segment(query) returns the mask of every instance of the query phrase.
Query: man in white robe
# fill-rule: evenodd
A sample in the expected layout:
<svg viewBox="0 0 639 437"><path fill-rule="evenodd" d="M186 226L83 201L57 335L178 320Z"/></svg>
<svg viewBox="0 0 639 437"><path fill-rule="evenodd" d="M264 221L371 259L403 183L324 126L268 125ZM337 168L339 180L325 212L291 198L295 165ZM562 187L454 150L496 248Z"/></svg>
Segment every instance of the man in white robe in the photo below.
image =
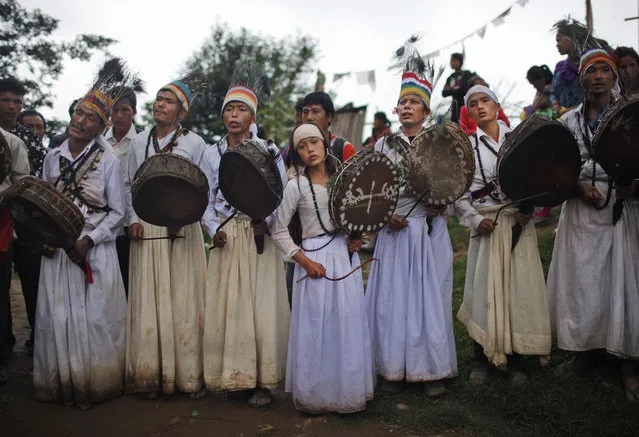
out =
<svg viewBox="0 0 639 437"><path fill-rule="evenodd" d="M106 140L112 147L116 156L118 157L123 175L128 174L128 157L133 143L134 143L138 133L134 124L134 118L137 113L137 99L136 92L143 92L143 89L137 88L130 88L122 91L122 95L112 108L111 116L112 126L108 128L104 135ZM119 263L125 287L125 292L128 296L129 268L130 240L128 234L128 228L126 225L118 235L116 241ZM127 219L125 225L129 224Z"/></svg>
<svg viewBox="0 0 639 437"><path fill-rule="evenodd" d="M614 103L613 88L618 78L615 63L608 53L600 49L592 49L582 55L580 65L580 80L586 95L585 103L565 114L561 119L575 136L579 145L583 162L577 197L567 200L562 211L549 272L547 289L551 310L551 316L559 348L576 352L575 358L567 363L568 368L583 363L588 350L602 349L622 359L623 382L629 400L639 400L639 387L634 367L639 356L639 317L636 310L639 306L639 270L636 263L639 256L639 202L635 196L636 182L627 187L617 185L593 158L592 140L602 115L609 106ZM617 223L613 223L613 206L618 199L624 199L622 215Z"/></svg>
<svg viewBox="0 0 639 437"><path fill-rule="evenodd" d="M453 253L445 219L440 208L427 206L410 193L409 189L403 181L397 208L388 225L379 232L373 256L381 261L372 265L366 291L367 308L377 372L383 379L381 389L388 391L400 391L403 382L425 382L424 391L428 397L436 398L445 395L444 379L457 375L457 365L452 316L452 265ZM429 105L432 88L428 81L411 72L404 72L397 110L402 125L399 131L379 140L373 148L384 153L401 168L406 168L406 154L414 139L424 133L423 124L430 113ZM416 205L408 218L404 216Z"/></svg>
<svg viewBox="0 0 639 437"><path fill-rule="evenodd" d="M471 369L470 382L477 385L486 383L490 363L501 370L508 369L511 385L521 385L527 381L521 355L547 355L551 350L551 335L543 272L537 245L537 236L531 219L532 211L521 212L517 207L507 207L500 212L498 226L495 222L497 213L507 202L496 187L497 167L497 158L505 140L505 134L511 130L498 121L499 102L496 95L484 85L476 85L469 90L465 99L470 117L477 122L478 130L469 138L475 151L475 176L469 192L454 204L461 223L471 228L463 302L457 316L466 327L475 344L475 360ZM513 227L521 229L521 235L513 240Z"/></svg>
<svg viewBox="0 0 639 437"><path fill-rule="evenodd" d="M176 80L158 91L153 107L155 126L140 133L132 146L128 164L127 183L129 203L129 235L131 239L129 295L127 325L126 390L152 400L160 392L171 395L177 389L199 399L206 394L202 378L202 318L206 262L202 230L198 222L178 230L156 226L141 220L133 209L130 188L138 169L146 159L158 153L173 153L188 159L199 166L206 144L201 137L182 128L180 122L188 113L192 96L187 84ZM181 238L173 240L166 237L177 233ZM159 237L164 239L142 240Z"/></svg>
<svg viewBox="0 0 639 437"><path fill-rule="evenodd" d="M257 226L246 215L239 213L218 232L217 227L234 212L220 191L218 175L221 157L225 152L250 138L255 146L272 155L284 186L287 181L283 160L276 146L259 139L249 132L250 125L254 122L258 104L257 94L254 90L239 83L228 90L223 106L223 116L228 135L205 152L202 167L208 177L210 189L209 205L201 222L212 238L214 247L211 251L207 273L207 290L205 308L204 357L204 376L208 390L236 392L247 390L255 390L249 401L250 406L257 407L269 404L272 400L269 390L275 388L284 380L287 354L287 344L290 316L283 259L267 232L267 228L274 221L274 213ZM264 236L264 253L257 254L255 236Z"/></svg>
<svg viewBox="0 0 639 437"><path fill-rule="evenodd" d="M124 370L126 300L116 252L115 239L124 222L127 205L123 178L120 167L111 147L100 134L104 129L112 102L98 91L90 93L76 105L68 131L69 137L64 143L46 156L43 168L43 178L51 183L78 206L84 215L85 225L73 248L56 250L42 259L36 320L34 364L34 381L37 399L44 401L62 400L66 404L74 404L83 409L88 408L94 403L110 399L122 393Z"/></svg>

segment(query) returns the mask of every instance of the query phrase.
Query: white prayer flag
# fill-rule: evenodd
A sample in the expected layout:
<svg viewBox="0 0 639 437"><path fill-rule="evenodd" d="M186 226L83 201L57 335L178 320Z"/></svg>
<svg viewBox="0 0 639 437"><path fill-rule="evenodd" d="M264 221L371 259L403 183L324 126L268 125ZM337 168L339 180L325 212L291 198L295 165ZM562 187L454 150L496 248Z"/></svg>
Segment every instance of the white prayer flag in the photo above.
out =
<svg viewBox="0 0 639 437"><path fill-rule="evenodd" d="M509 8L492 21L492 24L496 26L498 26L504 23L504 20L507 15L509 15L510 11L511 11L512 7L509 7Z"/></svg>
<svg viewBox="0 0 639 437"><path fill-rule="evenodd" d="M522 7L523 7L530 1L528 0L517 0L517 3Z"/></svg>
<svg viewBox="0 0 639 437"><path fill-rule="evenodd" d="M484 26L475 33L482 39L484 38L486 33L487 27L485 24Z"/></svg>

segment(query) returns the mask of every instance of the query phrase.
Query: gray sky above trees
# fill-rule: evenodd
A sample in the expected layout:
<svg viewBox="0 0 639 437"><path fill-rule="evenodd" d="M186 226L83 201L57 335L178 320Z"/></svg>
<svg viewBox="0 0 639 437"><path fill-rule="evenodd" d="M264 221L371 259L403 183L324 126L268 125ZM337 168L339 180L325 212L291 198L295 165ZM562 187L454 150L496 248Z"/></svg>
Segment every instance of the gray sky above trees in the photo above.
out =
<svg viewBox="0 0 639 437"><path fill-rule="evenodd" d="M151 99L158 88L174 78L183 64L209 35L211 26L217 22L226 22L235 30L245 27L254 32L280 37L302 32L318 39L320 52L318 67L327 75L327 89L337 92L337 106L353 101L357 105L369 104L368 119L378 110L386 111L392 120L396 119L391 113L397 99L399 80L397 73L388 71L393 51L414 32L423 35L418 45L422 54L430 53L470 33L503 12L515 0L410 0L402 2L371 0L325 0L321 2L305 2L289 0L178 0L122 0L94 1L21 0L23 7L36 8L62 21L54 37L68 40L80 33L97 33L119 40L110 50L114 55L122 56L146 81L149 94L141 97L140 102ZM464 67L477 72L493 87L503 80L500 91L502 95L515 85L509 100L530 104L535 93L525 79L526 70L532 65L547 64L552 70L561 57L555 49L554 35L550 30L554 22L568 14L584 22L585 0L529 0L525 7L515 6L500 27L489 25L484 38L474 37L465 42L466 60ZM638 21L623 22L624 18L639 15L637 0L592 0L595 34L613 45L638 46ZM97 57L91 62L66 61L63 77L53 88L56 98L53 110L44 108L45 115L67 120L67 107L73 99L82 95L91 82L99 61ZM333 73L365 71L376 69L377 89L374 93L367 85L358 85L354 75L336 84L331 83ZM450 53L463 50L460 44L443 50L437 64L447 64ZM433 105L441 101L442 78L434 93ZM444 76L452 73L447 66Z"/></svg>

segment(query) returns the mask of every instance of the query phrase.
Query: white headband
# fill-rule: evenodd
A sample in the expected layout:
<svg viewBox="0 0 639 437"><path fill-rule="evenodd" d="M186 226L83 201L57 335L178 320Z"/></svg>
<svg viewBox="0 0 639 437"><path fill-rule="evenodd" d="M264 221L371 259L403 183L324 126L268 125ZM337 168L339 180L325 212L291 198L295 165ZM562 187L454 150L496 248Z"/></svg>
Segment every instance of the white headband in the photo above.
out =
<svg viewBox="0 0 639 437"><path fill-rule="evenodd" d="M469 89L464 98L464 104L468 107L468 101L471 96L478 93L483 93L489 96L495 103L499 104L499 101L495 93L487 87L483 85L475 85Z"/></svg>
<svg viewBox="0 0 639 437"><path fill-rule="evenodd" d="M323 140L324 138L320 130L316 125L310 123L306 123L301 125L296 128L293 134L293 142L295 149L297 149L300 141L307 138L314 137L319 138Z"/></svg>

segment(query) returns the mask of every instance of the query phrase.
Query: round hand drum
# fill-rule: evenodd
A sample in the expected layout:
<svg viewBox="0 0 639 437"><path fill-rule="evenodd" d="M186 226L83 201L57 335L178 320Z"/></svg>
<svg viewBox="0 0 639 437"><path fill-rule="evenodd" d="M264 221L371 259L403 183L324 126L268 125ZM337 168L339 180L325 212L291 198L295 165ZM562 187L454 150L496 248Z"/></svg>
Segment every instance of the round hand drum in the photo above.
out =
<svg viewBox="0 0 639 437"><path fill-rule="evenodd" d="M639 92L622 97L617 103L604 113L592 143L595 159L607 173L617 181L625 185L630 183L639 176Z"/></svg>
<svg viewBox="0 0 639 437"><path fill-rule="evenodd" d="M397 170L391 160L383 154L369 149L364 149L346 161L342 169L335 174L328 183L329 199L329 213L332 221L339 230L347 234L354 232L374 232L382 228L393 215L399 196L399 179Z"/></svg>
<svg viewBox="0 0 639 437"><path fill-rule="evenodd" d="M548 207L559 205L569 197L579 178L581 160L578 145L574 136L564 124L541 115L533 115L525 120L507 135L498 160L498 179L501 191L514 201L537 196L528 203L535 206Z"/></svg>
<svg viewBox="0 0 639 437"><path fill-rule="evenodd" d="M156 226L171 227L183 227L198 222L203 215L208 205L209 187L207 178L200 168L188 159L178 155L169 153L161 153L150 157L144 161L137 171L131 189L133 206L136 213L143 220Z"/></svg>
<svg viewBox="0 0 639 437"><path fill-rule="evenodd" d="M7 202L10 210L11 215L16 224L17 229L30 234L37 240L47 245L65 249L73 246L83 230L84 224L84 217L79 208L69 199L61 193L48 182L34 177L29 176L22 179L6 192L3 202Z"/></svg>
<svg viewBox="0 0 639 437"><path fill-rule="evenodd" d="M273 156L268 149L264 149L263 146L247 139L234 148L229 148L222 154L219 171L219 186L224 197L231 206L256 221L262 220L269 216L280 205L283 194L283 184Z"/></svg>
<svg viewBox="0 0 639 437"><path fill-rule="evenodd" d="M409 147L409 170L406 178L413 194L417 197L425 196L423 200L426 205L446 205L454 202L467 192L474 178L475 164L472 146L469 139L456 123L447 122L442 125L435 125L418 134Z"/></svg>

